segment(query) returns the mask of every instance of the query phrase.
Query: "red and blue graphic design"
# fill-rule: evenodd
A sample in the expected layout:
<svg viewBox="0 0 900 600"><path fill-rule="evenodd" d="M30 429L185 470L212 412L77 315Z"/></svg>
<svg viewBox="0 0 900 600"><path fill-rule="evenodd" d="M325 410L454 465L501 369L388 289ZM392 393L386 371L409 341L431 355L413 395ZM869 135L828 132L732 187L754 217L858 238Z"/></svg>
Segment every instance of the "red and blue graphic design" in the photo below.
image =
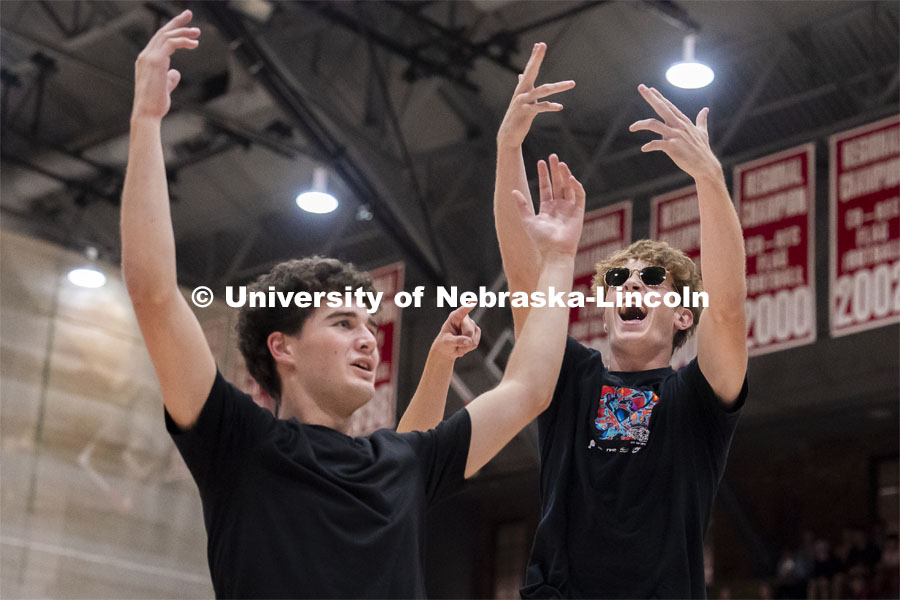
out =
<svg viewBox="0 0 900 600"><path fill-rule="evenodd" d="M632 441L644 445L649 438L649 425L652 411L659 401L659 397L651 390L640 390L608 386L603 386L595 424L599 440L608 441Z"/></svg>

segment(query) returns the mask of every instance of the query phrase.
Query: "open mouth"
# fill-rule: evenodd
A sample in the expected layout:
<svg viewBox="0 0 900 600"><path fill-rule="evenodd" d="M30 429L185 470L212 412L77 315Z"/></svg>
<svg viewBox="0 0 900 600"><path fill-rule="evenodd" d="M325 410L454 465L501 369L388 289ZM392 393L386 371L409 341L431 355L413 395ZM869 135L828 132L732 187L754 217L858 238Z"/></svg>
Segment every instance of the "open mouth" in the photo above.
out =
<svg viewBox="0 0 900 600"><path fill-rule="evenodd" d="M623 321L641 321L646 317L647 313L645 308L633 306L635 307L623 307L619 309L618 314Z"/></svg>
<svg viewBox="0 0 900 600"><path fill-rule="evenodd" d="M350 365L357 368L358 368L367 372L372 372L373 366L371 362L363 360L355 361Z"/></svg>

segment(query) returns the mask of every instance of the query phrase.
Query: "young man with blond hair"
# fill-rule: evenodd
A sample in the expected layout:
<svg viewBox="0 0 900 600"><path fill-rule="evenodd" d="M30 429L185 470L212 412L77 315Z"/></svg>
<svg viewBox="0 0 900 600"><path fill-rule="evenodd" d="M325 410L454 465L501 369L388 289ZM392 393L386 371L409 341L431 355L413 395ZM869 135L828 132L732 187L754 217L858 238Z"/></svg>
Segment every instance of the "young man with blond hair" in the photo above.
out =
<svg viewBox="0 0 900 600"><path fill-rule="evenodd" d="M702 285L696 266L685 254L663 242L640 240L597 264L593 287L605 290L604 324L611 348L605 356L569 337L553 399L538 419L541 468L540 478L542 513L521 593L524 598L674 598L705 597L703 542L716 490L724 470L728 449L746 394L745 256L741 228L725 184L721 166L709 147L706 108L693 123L656 90L642 85L637 90L661 119L643 119L629 126L631 131L652 131L662 137L642 145L645 152L663 151L696 182L701 222ZM497 135L498 153L494 208L497 233L510 292L535 290L541 265L538 248L530 241L506 189L530 199L521 147L534 119L539 113L563 110L561 104L540 99L575 87L574 80L534 85L547 45L535 44ZM709 304L700 320L700 307L614 306L617 290L640 294L697 291L704 285ZM538 163L540 191L569 177L569 168L552 154L548 163ZM696 330L699 355L676 373L669 365L672 354ZM530 310L526 307L512 307L516 335L521 335Z"/></svg>
<svg viewBox="0 0 900 600"><path fill-rule="evenodd" d="M645 597L674 598L705 597L703 542L715 493L725 467L728 449L746 393L745 257L742 232L719 163L709 147L706 107L693 122L655 89L642 85L637 90L658 116L635 122L629 131L651 131L661 137L642 145L643 152L662 151L696 182L700 214L703 285L710 305L702 312L681 307L604 308L604 323L611 347L607 357L568 338L563 364L550 407L539 417L542 513L526 575L523 597ZM510 290L532 290L537 282L538 257L503 190L510 188L529 193L520 147L536 114L548 103L537 100L569 86L565 83L534 86L547 45L536 43L498 134L498 162L494 209L503 262ZM597 265L595 285L602 282L610 301L616 287L642 294L700 288L696 267L684 254L661 242L639 241ZM673 351L696 328L698 356L676 373L669 365ZM551 155L549 169L554 183L569 171ZM517 333L522 331L528 309L512 309Z"/></svg>

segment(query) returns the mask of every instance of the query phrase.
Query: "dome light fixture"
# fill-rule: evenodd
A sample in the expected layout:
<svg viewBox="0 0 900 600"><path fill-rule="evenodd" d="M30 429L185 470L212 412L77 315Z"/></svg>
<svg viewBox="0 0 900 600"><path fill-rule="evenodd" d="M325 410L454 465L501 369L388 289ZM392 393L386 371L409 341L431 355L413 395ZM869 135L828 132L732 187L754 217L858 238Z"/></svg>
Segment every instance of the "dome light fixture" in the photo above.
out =
<svg viewBox="0 0 900 600"><path fill-rule="evenodd" d="M697 89L705 87L714 80L714 72L708 65L694 61L694 51L696 35L692 33L685 36L683 43L683 61L673 65L666 71L666 79L674 86L685 89Z"/></svg>
<svg viewBox="0 0 900 600"><path fill-rule="evenodd" d="M327 170L323 167L315 167L313 174L313 183L312 190L299 194L296 198L296 203L302 210L316 214L326 214L334 211L338 206L338 200L326 191L327 177Z"/></svg>
<svg viewBox="0 0 900 600"><path fill-rule="evenodd" d="M77 268L70 271L67 275L68 280L73 284L77 286L92 289L102 287L106 282L106 278L103 273L95 269L88 267L83 268Z"/></svg>
<svg viewBox="0 0 900 600"><path fill-rule="evenodd" d="M72 269L67 275L67 279L73 284L80 287L92 289L99 288L106 284L107 279L105 275L94 267L93 264L98 255L97 249L93 247L88 247L86 253L91 263L90 265Z"/></svg>

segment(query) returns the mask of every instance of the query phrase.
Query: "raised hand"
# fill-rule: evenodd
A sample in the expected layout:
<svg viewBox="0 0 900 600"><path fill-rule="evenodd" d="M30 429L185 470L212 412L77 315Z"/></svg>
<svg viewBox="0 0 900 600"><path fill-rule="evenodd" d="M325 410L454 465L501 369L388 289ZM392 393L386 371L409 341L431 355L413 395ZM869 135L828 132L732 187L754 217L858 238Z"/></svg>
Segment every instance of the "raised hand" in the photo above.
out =
<svg viewBox="0 0 900 600"><path fill-rule="evenodd" d="M550 95L571 89L576 85L572 80L545 84L535 87L535 83L547 46L543 43L536 43L533 48L530 58L522 74L518 75L519 81L498 133L498 145L503 146L516 147L522 144L530 129L532 123L537 114L544 112L559 111L563 109L562 105L558 103L539 100Z"/></svg>
<svg viewBox="0 0 900 600"><path fill-rule="evenodd" d="M432 349L445 358L454 359L458 358L477 348L480 341L481 331L477 325L468 315L476 305L468 306L463 305L450 313L437 336L432 344Z"/></svg>
<svg viewBox="0 0 900 600"><path fill-rule="evenodd" d="M135 93L132 118L139 118L143 117L161 119L168 113L171 105L171 93L179 83L181 76L177 70L170 68L170 57L178 48L195 49L199 44L200 28L186 26L192 19L191 11L185 10L158 30L138 57L135 66Z"/></svg>
<svg viewBox="0 0 900 600"><path fill-rule="evenodd" d="M660 134L662 138L645 143L641 148L642 152L662 151L668 155L679 168L696 179L702 177L721 176L721 166L710 148L707 124L709 109L704 107L699 113L695 124L657 90L641 84L638 88L639 93L650 105L662 120L646 119L635 122L628 129L633 132L647 130Z"/></svg>
<svg viewBox="0 0 900 600"><path fill-rule="evenodd" d="M567 165L559 161L554 153L550 158L550 168L544 160L538 162L540 197L540 208L538 214L533 214L529 200L518 190L513 191L524 228L544 258L549 254L556 253L572 256L576 254L583 224L585 204L585 192L583 187L571 173Z"/></svg>

